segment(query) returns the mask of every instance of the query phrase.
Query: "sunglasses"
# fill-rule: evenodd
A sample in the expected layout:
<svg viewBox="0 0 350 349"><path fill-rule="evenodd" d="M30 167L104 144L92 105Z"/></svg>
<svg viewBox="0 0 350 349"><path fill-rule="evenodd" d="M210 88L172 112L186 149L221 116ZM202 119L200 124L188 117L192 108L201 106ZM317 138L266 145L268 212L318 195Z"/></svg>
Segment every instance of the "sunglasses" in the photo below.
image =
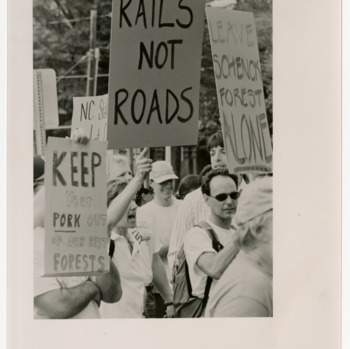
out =
<svg viewBox="0 0 350 349"><path fill-rule="evenodd" d="M234 200L238 199L241 193L236 191L229 193L228 194L224 193L214 196L208 195L210 196L221 202L225 201L226 200L228 196L232 199Z"/></svg>

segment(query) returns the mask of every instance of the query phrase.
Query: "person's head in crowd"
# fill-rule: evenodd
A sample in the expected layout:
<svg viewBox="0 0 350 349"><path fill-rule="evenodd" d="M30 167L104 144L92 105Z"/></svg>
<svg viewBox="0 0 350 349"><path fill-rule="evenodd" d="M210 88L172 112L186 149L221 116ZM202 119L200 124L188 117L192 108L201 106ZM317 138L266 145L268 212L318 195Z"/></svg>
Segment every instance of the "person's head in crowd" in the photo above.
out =
<svg viewBox="0 0 350 349"><path fill-rule="evenodd" d="M232 219L236 212L237 208L237 204L240 193L238 190L238 180L236 174L229 174L228 169L218 168L217 169L213 169L206 174L202 181L201 189L205 202L210 208L211 213L210 218L214 224L221 226L225 225L230 226Z"/></svg>
<svg viewBox="0 0 350 349"><path fill-rule="evenodd" d="M174 194L175 185L174 180L179 178L175 174L172 167L170 163L166 161L157 161L152 164L152 170L149 177L150 179L150 185L154 191L154 199L158 202L162 202L171 200Z"/></svg>
<svg viewBox="0 0 350 349"><path fill-rule="evenodd" d="M211 136L210 137L207 142L207 149L210 155L210 157L211 165L213 169L220 168L227 168L227 158L223 140L222 131L218 131Z"/></svg>
<svg viewBox="0 0 350 349"><path fill-rule="evenodd" d="M200 180L198 175L190 174L186 176L181 180L179 185L177 198L183 200L187 194L200 187Z"/></svg>
<svg viewBox="0 0 350 349"><path fill-rule="evenodd" d="M118 222L116 226L119 228L132 228L136 227L136 212L137 206L134 199L130 203L123 216ZM107 186L107 208L115 198L125 189L129 182L122 179L117 179L108 181Z"/></svg>
<svg viewBox="0 0 350 349"><path fill-rule="evenodd" d="M211 170L212 170L212 165L210 164L205 166L204 166L200 172L198 176L199 176L199 181L201 186L201 184L203 179L207 173Z"/></svg>
<svg viewBox="0 0 350 349"><path fill-rule="evenodd" d="M45 159L41 156L39 155L35 155L33 159L33 171L34 169L33 178L33 184L34 194L36 194L44 183Z"/></svg>
<svg viewBox="0 0 350 349"><path fill-rule="evenodd" d="M129 182L132 178L132 172L130 166L130 162L127 156L119 154L113 156L113 163L111 171L109 177L110 180L117 179L123 180Z"/></svg>
<svg viewBox="0 0 350 349"><path fill-rule="evenodd" d="M265 262L268 266L272 268L272 246L273 210L273 201L272 176L264 176L264 177L256 179L248 185L242 193L236 215L236 221L238 225L238 232L241 242L241 248L247 252L252 252L259 255Z"/></svg>
<svg viewBox="0 0 350 349"><path fill-rule="evenodd" d="M143 186L142 185L136 194L135 199L135 201L138 207L140 207L149 202L153 200L154 196L154 192L152 188L146 188Z"/></svg>

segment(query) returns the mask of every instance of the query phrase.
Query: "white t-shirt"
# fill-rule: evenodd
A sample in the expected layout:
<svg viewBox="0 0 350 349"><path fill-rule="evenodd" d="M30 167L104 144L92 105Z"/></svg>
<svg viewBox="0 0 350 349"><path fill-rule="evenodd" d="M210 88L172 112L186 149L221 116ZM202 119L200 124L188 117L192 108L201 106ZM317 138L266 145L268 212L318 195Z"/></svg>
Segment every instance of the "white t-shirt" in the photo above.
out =
<svg viewBox="0 0 350 349"><path fill-rule="evenodd" d="M260 317L273 317L272 292L272 274L267 273L242 250L228 267L218 281L215 289L211 294L205 312L205 317L245 317L249 316ZM247 304L249 310L247 313Z"/></svg>
<svg viewBox="0 0 350 349"><path fill-rule="evenodd" d="M146 227L151 230L153 239L155 239L154 244L154 253L159 252L160 248L164 247L168 248L169 246L171 234L175 218L181 203L181 201L174 198L171 206L164 207L157 204L154 200L138 208L136 216L137 220L137 227ZM172 274L168 265L167 256L161 258L163 262L164 262L169 282L171 281Z"/></svg>
<svg viewBox="0 0 350 349"><path fill-rule="evenodd" d="M59 277L43 277L44 273L44 254L45 234L45 230L38 226L34 231L34 297L59 288L68 288L80 285L89 278L85 276ZM89 319L100 318L99 308L95 301L90 301L88 305L79 313L71 318L82 319L84 318ZM38 308L34 307L34 318L39 319L44 319L48 317L40 313Z"/></svg>
<svg viewBox="0 0 350 349"><path fill-rule="evenodd" d="M186 196L182 202L177 214L173 227L169 246L168 257L169 268L172 269L174 264L175 258L177 253L180 249L183 243L186 233L198 223L201 221L208 219L210 212L209 206L205 203L201 189L199 188L186 195Z"/></svg>
<svg viewBox="0 0 350 349"><path fill-rule="evenodd" d="M203 298L208 275L207 276L197 265L198 258L205 252L212 252L217 253L212 246L212 241L208 233L200 227L194 226L186 235L184 241L184 250L188 266L192 289L192 294L200 298ZM236 234L236 231L232 229L224 229L216 225L210 221L208 222L215 232L220 243L225 247L228 242L232 240L232 234ZM214 289L217 281L213 279L210 292Z"/></svg>
<svg viewBox="0 0 350 349"><path fill-rule="evenodd" d="M136 230L132 229L133 234L129 231L126 237L120 235L112 230L111 238L115 243L115 250L113 256L113 261L117 267L120 275L122 290L123 293L120 301L115 303L108 303L102 302L100 308L101 318L142 318L143 309L145 286L151 282L153 276L149 272L149 261L145 261L145 257L148 257L148 252L144 253L147 248L145 244L147 240L144 240L140 243L135 240ZM133 247L132 252L130 250L128 241L130 241Z"/></svg>

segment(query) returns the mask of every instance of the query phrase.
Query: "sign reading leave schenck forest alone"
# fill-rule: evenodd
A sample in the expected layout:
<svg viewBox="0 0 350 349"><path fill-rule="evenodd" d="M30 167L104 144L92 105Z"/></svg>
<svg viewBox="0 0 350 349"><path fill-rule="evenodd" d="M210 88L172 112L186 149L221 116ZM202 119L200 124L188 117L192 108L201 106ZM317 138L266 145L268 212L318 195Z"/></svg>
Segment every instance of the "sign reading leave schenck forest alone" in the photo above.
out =
<svg viewBox="0 0 350 349"><path fill-rule="evenodd" d="M107 211L105 157L107 146L106 142L91 142L87 145L78 144L68 139L50 137L46 150L45 173L45 198L46 202L45 219L45 276L97 275L109 269L109 261L107 251L109 240L107 232Z"/></svg>
<svg viewBox="0 0 350 349"><path fill-rule="evenodd" d="M198 134L199 87L204 18L203 0L113 0L110 63L108 125L107 136L109 149L151 146L192 145L197 143Z"/></svg>
<svg viewBox="0 0 350 349"><path fill-rule="evenodd" d="M254 17L252 13L206 7L206 12L211 43L214 71L216 82L218 101L225 145L230 172L272 172L272 151L271 140L267 121L262 79Z"/></svg>
<svg viewBox="0 0 350 349"><path fill-rule="evenodd" d="M73 97L73 104L72 127L73 130L77 128L83 128L90 139L91 140L95 140L106 141L107 137L107 126L108 104L108 94L100 96L78 97Z"/></svg>

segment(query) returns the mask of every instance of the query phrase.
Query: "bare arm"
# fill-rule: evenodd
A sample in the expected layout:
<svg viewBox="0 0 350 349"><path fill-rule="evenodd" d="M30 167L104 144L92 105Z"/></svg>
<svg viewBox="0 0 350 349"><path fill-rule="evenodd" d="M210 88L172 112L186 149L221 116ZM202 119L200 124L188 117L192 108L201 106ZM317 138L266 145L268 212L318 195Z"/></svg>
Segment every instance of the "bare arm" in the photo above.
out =
<svg viewBox="0 0 350 349"><path fill-rule="evenodd" d="M88 280L77 286L69 288L59 288L34 297L34 304L40 314L52 319L56 319L71 318L79 313L88 305L91 300L95 300L99 303L100 291L97 285L91 281Z"/></svg>
<svg viewBox="0 0 350 349"><path fill-rule="evenodd" d="M153 253L152 263L153 281L151 282L155 285L165 302L172 302L173 298L173 296L168 280L164 264L161 259L158 253Z"/></svg>
<svg viewBox="0 0 350 349"><path fill-rule="evenodd" d="M168 246L165 246L161 247L158 253L161 258L166 258L168 254L169 247Z"/></svg>
<svg viewBox="0 0 350 349"><path fill-rule="evenodd" d="M211 252L206 252L200 255L196 263L199 268L206 274L210 277L214 279L219 279L223 273L237 255L239 251L239 245L236 233L233 238L222 250L217 253Z"/></svg>
<svg viewBox="0 0 350 349"><path fill-rule="evenodd" d="M152 169L152 160L148 158L144 158L147 151L146 147L139 155L136 160L136 171L135 175L123 191L112 201L107 210L107 219L108 233L110 233L113 228L123 216L130 203L134 197L136 193L142 184L146 174Z"/></svg>
<svg viewBox="0 0 350 349"><path fill-rule="evenodd" d="M107 303L113 303L117 302L121 299L122 295L122 291L120 278L118 270L113 261L111 259L110 266L110 271L102 275L96 276L95 282L99 288L101 292L101 300Z"/></svg>
<svg viewBox="0 0 350 349"><path fill-rule="evenodd" d="M164 264L161 259L158 253L154 253L152 260L152 266L153 278L152 282L156 287L164 300L165 303L173 303L173 294L169 284ZM167 317L174 317L174 309L172 305L167 307Z"/></svg>

